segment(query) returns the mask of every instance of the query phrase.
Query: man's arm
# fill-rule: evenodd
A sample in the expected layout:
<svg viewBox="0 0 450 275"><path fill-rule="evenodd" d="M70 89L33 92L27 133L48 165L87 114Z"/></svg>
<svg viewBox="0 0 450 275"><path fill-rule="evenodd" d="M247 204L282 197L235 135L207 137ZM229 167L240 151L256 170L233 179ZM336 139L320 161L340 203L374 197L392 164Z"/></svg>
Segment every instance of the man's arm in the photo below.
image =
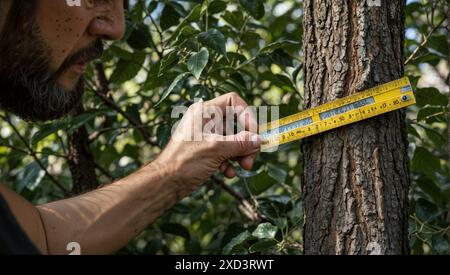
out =
<svg viewBox="0 0 450 275"><path fill-rule="evenodd" d="M168 169L168 165L160 165L156 160L128 177L102 188L77 197L36 207L41 215L46 232L48 244L48 253L53 254L67 254L66 248L68 243L75 242L80 244L82 254L107 254L115 252L125 245L183 197L181 187L174 173Z"/></svg>
<svg viewBox="0 0 450 275"><path fill-rule="evenodd" d="M43 253L47 253L47 247L44 227L40 217L39 211L31 204L20 196L12 191L2 184L0 182L0 193L5 200L20 226L21 226L23 230L33 242L38 249Z"/></svg>
<svg viewBox="0 0 450 275"><path fill-rule="evenodd" d="M261 140L254 134L247 131L225 138L221 133L207 134L199 141L192 138L198 134L203 135L202 128L198 129L195 124L197 118L202 117L201 109L211 107L222 109L224 115L227 106L247 107L244 101L234 94L229 94L204 103L196 103L184 116L168 145L156 160L127 177L107 186L80 196L40 206L34 207L10 191L0 187L0 191L5 197L24 230L43 253L54 254L67 254L66 248L68 243L75 242L80 244L82 254L108 254L116 251L125 245L178 201L187 196L202 185L209 177L219 169L231 177L236 174L227 161L231 159L237 160L244 169L251 169L256 155L260 148ZM242 113L242 118L245 129L249 130L256 122L248 114Z"/></svg>
<svg viewBox="0 0 450 275"><path fill-rule="evenodd" d="M35 207L15 193L3 186L0 186L0 191L6 200L16 218L23 229L43 254L69 254L66 248L68 243L75 242L80 244L82 254L107 254L112 253L123 247L134 237L141 232L150 224L180 199L183 195L177 186L181 186L171 172L163 165L153 162L128 177L102 188L77 197Z"/></svg>

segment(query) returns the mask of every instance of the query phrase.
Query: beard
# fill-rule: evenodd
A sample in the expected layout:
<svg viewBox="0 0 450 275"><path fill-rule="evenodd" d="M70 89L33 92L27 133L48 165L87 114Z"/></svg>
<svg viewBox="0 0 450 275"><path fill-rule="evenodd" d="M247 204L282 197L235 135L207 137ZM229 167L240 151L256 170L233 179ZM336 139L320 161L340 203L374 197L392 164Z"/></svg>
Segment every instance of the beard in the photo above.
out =
<svg viewBox="0 0 450 275"><path fill-rule="evenodd" d="M0 52L4 55L0 57L0 107L6 111L14 114L27 121L47 121L61 118L69 113L82 102L84 91L84 76L80 77L73 90L65 89L58 81L59 76L72 65L81 60L88 61L100 57L103 51L102 42L98 41L88 48L82 50L67 58L58 70L54 71L50 69L51 51L42 38L37 24L31 24L29 30L4 32L0 40Z"/></svg>

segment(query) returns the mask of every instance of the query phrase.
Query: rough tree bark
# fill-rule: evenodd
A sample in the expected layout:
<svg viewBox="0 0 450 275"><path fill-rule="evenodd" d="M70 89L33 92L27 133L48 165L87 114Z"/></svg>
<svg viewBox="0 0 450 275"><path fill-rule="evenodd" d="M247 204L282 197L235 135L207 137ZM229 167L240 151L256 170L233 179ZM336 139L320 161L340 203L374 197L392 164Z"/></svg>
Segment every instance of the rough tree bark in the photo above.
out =
<svg viewBox="0 0 450 275"><path fill-rule="evenodd" d="M304 160L303 184L305 208L305 225L304 230L305 254L409 254L408 235L408 218L409 214L408 193L410 183L407 152L407 136L404 123L405 117L404 111L398 111L307 139L303 144ZM404 0L381 1L381 6L369 6L367 0L304 0L305 108L311 108L332 100L343 97L374 86L403 77L404 7Z"/></svg>
<svg viewBox="0 0 450 275"><path fill-rule="evenodd" d="M73 185L71 195L76 195L90 191L98 187L99 183L95 171L95 162L89 146L89 135L84 125L71 135L68 135L69 150L68 155L68 164L71 172ZM74 112L74 116L84 113L84 107L80 104Z"/></svg>

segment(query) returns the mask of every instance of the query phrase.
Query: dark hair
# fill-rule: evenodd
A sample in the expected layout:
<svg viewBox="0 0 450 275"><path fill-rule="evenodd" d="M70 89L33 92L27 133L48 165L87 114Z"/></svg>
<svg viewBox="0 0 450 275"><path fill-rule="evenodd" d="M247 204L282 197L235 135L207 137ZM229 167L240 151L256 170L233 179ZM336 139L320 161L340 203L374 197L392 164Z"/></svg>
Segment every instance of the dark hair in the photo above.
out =
<svg viewBox="0 0 450 275"><path fill-rule="evenodd" d="M24 34L29 33L31 28L29 24L32 24L34 20L35 10L37 6L37 0L13 0L11 4L10 8L5 20L3 29L0 34L0 52L7 56L6 48L12 43L16 43L18 33ZM10 67L7 69L15 69L11 68L9 62L4 62L10 60L14 60L14 56L10 56L10 58L0 58L0 73L6 67Z"/></svg>
<svg viewBox="0 0 450 275"><path fill-rule="evenodd" d="M5 29L13 27L15 28L19 28L25 18L28 18L33 15L37 4L37 0L13 0L10 7L5 24ZM2 33L5 34L5 32Z"/></svg>

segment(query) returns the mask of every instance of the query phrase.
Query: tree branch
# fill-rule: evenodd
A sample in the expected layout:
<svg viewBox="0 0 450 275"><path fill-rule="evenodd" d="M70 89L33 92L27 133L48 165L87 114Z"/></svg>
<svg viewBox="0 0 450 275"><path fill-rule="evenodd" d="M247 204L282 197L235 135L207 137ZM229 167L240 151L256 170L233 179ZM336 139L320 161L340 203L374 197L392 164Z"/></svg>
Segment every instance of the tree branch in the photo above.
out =
<svg viewBox="0 0 450 275"><path fill-rule="evenodd" d="M417 47L407 59L404 64L404 65L408 65L415 57L422 48L426 46L426 45L429 41L429 39L446 20L445 16L436 26L434 26L424 39L422 43Z"/></svg>
<svg viewBox="0 0 450 275"><path fill-rule="evenodd" d="M213 182L219 186L225 191L233 197L239 202L239 208L244 215L248 218L254 223L260 223L260 222L265 220L265 218L255 209L254 208L248 200L247 200L224 182L216 177L212 177Z"/></svg>
<svg viewBox="0 0 450 275"><path fill-rule="evenodd" d="M94 161L94 157L89 146L89 138L86 126L84 124L73 133L67 135L68 139L68 164L72 177L73 187L70 195L76 195L90 191L98 187L98 180L95 172ZM85 113L83 102L80 102L70 114L73 117ZM85 89L84 85L80 89Z"/></svg>
<svg viewBox="0 0 450 275"><path fill-rule="evenodd" d="M32 156L30 152L21 148L11 145L1 142L0 143L0 147L4 147L22 153L26 155ZM36 151L34 153L37 155L49 156L53 156L65 159L67 159L67 156L53 153L40 152Z"/></svg>
<svg viewBox="0 0 450 275"><path fill-rule="evenodd" d="M0 119L1 117L10 126L26 147L28 151L28 153L45 173L46 176L63 192L65 196L69 196L69 192L50 174L45 166L42 162L38 157L36 153L32 148L27 141L21 134L15 125L11 122L11 121L7 114L6 116L0 115Z"/></svg>
<svg viewBox="0 0 450 275"><path fill-rule="evenodd" d="M93 90L94 94L102 100L104 104L113 109L119 113L133 125L143 135L145 140L148 144L153 146L157 146L157 144L151 140L151 136L147 129L143 127L145 125L143 125L138 122L132 117L118 106L113 100L109 99L106 95L102 94L94 89Z"/></svg>

